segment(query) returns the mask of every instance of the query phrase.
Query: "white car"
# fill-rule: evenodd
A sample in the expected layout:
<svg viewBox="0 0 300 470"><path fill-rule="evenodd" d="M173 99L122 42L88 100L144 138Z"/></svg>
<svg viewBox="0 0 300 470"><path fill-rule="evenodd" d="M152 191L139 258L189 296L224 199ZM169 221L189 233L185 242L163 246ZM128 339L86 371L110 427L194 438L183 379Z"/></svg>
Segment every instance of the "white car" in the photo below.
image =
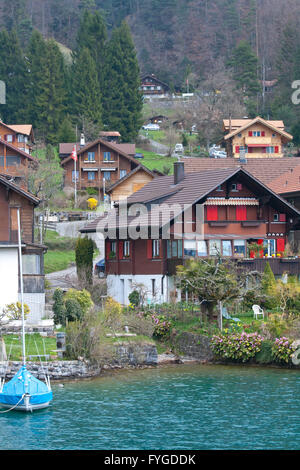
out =
<svg viewBox="0 0 300 470"><path fill-rule="evenodd" d="M227 153L223 151L215 151L213 155L214 155L214 158L227 158Z"/></svg>
<svg viewBox="0 0 300 470"><path fill-rule="evenodd" d="M141 129L152 131L160 130L160 126L158 124L154 124L150 123L141 127L143 128Z"/></svg>
<svg viewBox="0 0 300 470"><path fill-rule="evenodd" d="M182 153L184 150L183 145L179 143L178 142L175 146L174 152L177 153Z"/></svg>

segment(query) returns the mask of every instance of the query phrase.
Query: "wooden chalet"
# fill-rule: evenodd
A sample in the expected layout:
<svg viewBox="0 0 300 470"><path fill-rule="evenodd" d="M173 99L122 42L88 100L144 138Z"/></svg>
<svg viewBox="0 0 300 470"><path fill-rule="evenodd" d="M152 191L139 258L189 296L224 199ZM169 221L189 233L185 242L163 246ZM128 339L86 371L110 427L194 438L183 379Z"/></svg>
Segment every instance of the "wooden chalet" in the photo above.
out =
<svg viewBox="0 0 300 470"><path fill-rule="evenodd" d="M15 182L21 184L24 188L27 184L27 180L28 172L30 165L35 164L38 162L36 158L12 144L4 140L0 139L0 176L1 174L13 179Z"/></svg>
<svg viewBox="0 0 300 470"><path fill-rule="evenodd" d="M133 151L130 144L115 144L102 139L89 143L83 147L78 147L77 153L78 157L76 173L77 183L78 189L94 188L98 190L99 196L102 200L104 194L110 187L129 174L138 167L144 168L135 158L124 151L124 148ZM61 164L65 170L64 187L74 187L75 177L74 161L70 155L62 161ZM71 152L71 144L69 144Z"/></svg>
<svg viewBox="0 0 300 470"><path fill-rule="evenodd" d="M1 221L0 232L0 311L5 305L19 301L20 289L19 285L18 252L18 232L17 209L20 208L21 225L24 296L24 302L30 307L30 314L26 322L33 323L37 322L44 316L45 298L44 273L44 254L46 247L35 242L34 235L34 209L39 203L39 199L18 185L9 180L0 174L0 217Z"/></svg>
<svg viewBox="0 0 300 470"><path fill-rule="evenodd" d="M32 147L34 143L34 136L33 129L32 125L26 124L14 125L6 124L0 121L0 139L12 145L25 152L30 154L32 150Z"/></svg>
<svg viewBox="0 0 300 470"><path fill-rule="evenodd" d="M284 130L284 125L283 121L267 121L260 117L253 119L228 119L223 121L223 129L224 135L222 145L226 148L227 156L235 158L249 158L283 157L285 145L292 141L293 137Z"/></svg>
<svg viewBox="0 0 300 470"><path fill-rule="evenodd" d="M144 98L152 99L155 98L163 98L169 96L170 93L170 89L168 85L160 80L153 74L146 74L141 77L141 83L140 90L142 93Z"/></svg>
<svg viewBox="0 0 300 470"><path fill-rule="evenodd" d="M142 283L148 292L150 301L158 303L169 301L171 292L176 290L175 281L176 267L185 263L186 258L200 258L213 256L219 253L225 258L233 258L241 269L263 271L268 260L276 276L280 276L287 272L300 276L300 258L285 258L285 252L290 233L299 224L300 214L298 210L243 168L237 167L216 169L195 173L185 173L183 162L175 162L174 167L174 176L166 176L155 179L127 199L127 206L120 204L106 216L87 225L81 232L86 233L100 232L105 235L106 270L108 289L108 294L123 304L128 304L128 297L135 283ZM262 247L257 252L253 251L253 246Z"/></svg>

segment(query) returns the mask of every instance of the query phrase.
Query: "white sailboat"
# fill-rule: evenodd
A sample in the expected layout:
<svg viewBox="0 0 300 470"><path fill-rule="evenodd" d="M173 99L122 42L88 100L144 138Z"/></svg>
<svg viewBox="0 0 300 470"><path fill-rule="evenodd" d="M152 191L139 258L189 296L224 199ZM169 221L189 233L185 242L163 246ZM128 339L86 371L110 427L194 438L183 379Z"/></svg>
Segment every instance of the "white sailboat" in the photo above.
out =
<svg viewBox="0 0 300 470"><path fill-rule="evenodd" d="M4 408L8 411L12 410L31 411L48 407L53 398L49 377L45 377L45 383L35 377L27 370L26 363L25 338L25 320L24 311L23 278L22 259L21 236L20 213L20 209L18 209L18 239L19 261L20 288L21 294L22 318L22 360L23 364L13 378L9 381L5 383L5 380L0 379L0 406Z"/></svg>

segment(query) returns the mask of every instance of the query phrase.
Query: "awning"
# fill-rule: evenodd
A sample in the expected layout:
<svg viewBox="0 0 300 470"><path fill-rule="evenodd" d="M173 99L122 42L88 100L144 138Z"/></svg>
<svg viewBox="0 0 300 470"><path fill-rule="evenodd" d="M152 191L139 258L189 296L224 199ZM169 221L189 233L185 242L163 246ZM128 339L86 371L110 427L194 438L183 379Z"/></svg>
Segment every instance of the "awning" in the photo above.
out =
<svg viewBox="0 0 300 470"><path fill-rule="evenodd" d="M89 172L92 171L90 172L98 171L98 168L82 168L83 171L87 171Z"/></svg>
<svg viewBox="0 0 300 470"><path fill-rule="evenodd" d="M101 168L101 171L105 172L110 171L115 171L118 169L116 168Z"/></svg>
<svg viewBox="0 0 300 470"><path fill-rule="evenodd" d="M248 205L259 205L259 201L257 199L253 198L227 198L229 199L223 198L208 198L204 204L205 205L234 205L234 206L239 205L243 205L241 206Z"/></svg>
<svg viewBox="0 0 300 470"><path fill-rule="evenodd" d="M271 144L265 144L262 143L258 144L247 144L248 148L251 147L263 148L271 146Z"/></svg>

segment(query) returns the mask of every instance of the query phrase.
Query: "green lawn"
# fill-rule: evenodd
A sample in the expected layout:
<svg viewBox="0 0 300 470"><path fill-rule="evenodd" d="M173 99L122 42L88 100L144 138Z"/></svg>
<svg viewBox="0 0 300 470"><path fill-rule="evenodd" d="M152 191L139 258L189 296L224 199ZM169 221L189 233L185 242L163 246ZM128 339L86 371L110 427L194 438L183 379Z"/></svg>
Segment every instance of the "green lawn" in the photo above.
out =
<svg viewBox="0 0 300 470"><path fill-rule="evenodd" d="M45 275L56 271L60 271L68 268L71 264L71 263L75 262L75 250L67 251L60 251L54 250L56 251L49 251L45 254L44 259L44 263Z"/></svg>
<svg viewBox="0 0 300 470"><path fill-rule="evenodd" d="M36 333L33 334L26 334L25 337L26 352L26 356L33 355L44 354L55 355L56 345L56 337L43 337ZM4 335L4 339L6 347L6 353L10 360L15 360L17 361L22 359L22 344L20 336L17 334L13 334L9 335ZM35 360L39 361L39 358L35 358ZM44 360L43 356L41 359Z"/></svg>
<svg viewBox="0 0 300 470"><path fill-rule="evenodd" d="M144 159L141 160L141 163L146 167L151 170L155 169L162 172L165 168L169 168L170 170L169 174L173 174L173 167L175 159L171 157L164 157L153 152L144 150L140 148L137 148L136 151L137 153L141 153L144 155Z"/></svg>

